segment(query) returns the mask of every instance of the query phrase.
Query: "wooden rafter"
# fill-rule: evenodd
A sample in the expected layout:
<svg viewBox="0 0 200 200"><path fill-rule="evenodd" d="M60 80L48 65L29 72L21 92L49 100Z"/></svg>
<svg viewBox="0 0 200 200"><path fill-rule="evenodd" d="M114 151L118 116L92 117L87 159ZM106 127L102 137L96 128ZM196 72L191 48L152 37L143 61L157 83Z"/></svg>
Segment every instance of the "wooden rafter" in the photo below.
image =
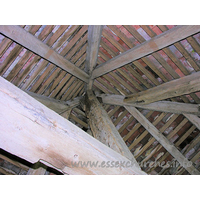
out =
<svg viewBox="0 0 200 200"><path fill-rule="evenodd" d="M131 103L149 104L150 103L166 99L179 96L186 94L188 94L199 91L200 89L200 72L196 72L196 73L177 79L152 88L129 96L125 97L124 102Z"/></svg>
<svg viewBox="0 0 200 200"><path fill-rule="evenodd" d="M78 97L72 100L66 101L62 101L51 98L34 93L29 91L24 91L28 94L46 106L52 110L53 110L59 114L61 114L79 105L81 100L84 97Z"/></svg>
<svg viewBox="0 0 200 200"><path fill-rule="evenodd" d="M199 176L200 172L192 165L191 166L191 162L189 162L187 158L183 155L181 153L162 133L147 119L139 112L136 108L128 106L125 106L125 107L134 117L138 122L142 124L154 138L170 153L180 164L182 166L191 174L198 174Z"/></svg>
<svg viewBox="0 0 200 200"><path fill-rule="evenodd" d="M181 103L177 102L165 101L160 101L152 103L146 105L142 105L137 103L127 103L123 101L124 97L125 96L120 95L104 94L100 94L102 95L98 95L98 97L102 98L103 103L112 105L127 106L131 106L149 110L151 110L163 112L167 112L181 114L189 114L196 115L200 116L200 112L199 108L200 108L199 104Z"/></svg>
<svg viewBox="0 0 200 200"><path fill-rule="evenodd" d="M99 65L98 68L93 71L92 75L92 79L94 79L105 74L118 68L124 65L134 61L145 56L146 56L163 48L173 44L196 33L200 32L200 26L178 26L165 32L133 48L113 58L106 62Z"/></svg>
<svg viewBox="0 0 200 200"><path fill-rule="evenodd" d="M88 45L86 54L87 54L86 58L85 69L87 74L91 75L92 72L96 65L98 56L100 42L101 38L102 30L103 26L99 25L90 25L88 28ZM91 89L92 87L93 82L90 78L88 85L88 89Z"/></svg>
<svg viewBox="0 0 200 200"><path fill-rule="evenodd" d="M72 63L59 54L47 45L45 44L34 36L19 26L11 26L1 25L0 28L0 33L4 35L19 44L45 59L59 67L80 79L85 82L88 83L89 75L82 70L77 67Z"/></svg>
<svg viewBox="0 0 200 200"><path fill-rule="evenodd" d="M146 174L134 166L129 168L119 167L110 168L89 166L85 167L73 167L72 162L79 161L86 162L90 161L95 163L96 162L100 163L108 161L119 161L130 162L130 160L106 146L70 122L49 109L27 94L4 79L0 77L0 119L1 117L0 126L0 148L8 152L24 159L32 163L42 162L46 165L65 173L72 174Z"/></svg>

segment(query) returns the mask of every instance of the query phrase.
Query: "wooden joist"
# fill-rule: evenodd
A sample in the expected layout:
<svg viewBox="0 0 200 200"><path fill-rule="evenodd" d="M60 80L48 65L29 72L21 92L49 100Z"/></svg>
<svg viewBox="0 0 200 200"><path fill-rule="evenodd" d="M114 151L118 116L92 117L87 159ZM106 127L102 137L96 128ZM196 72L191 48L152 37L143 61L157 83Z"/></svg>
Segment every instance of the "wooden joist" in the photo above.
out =
<svg viewBox="0 0 200 200"><path fill-rule="evenodd" d="M94 95L92 91L93 90L88 90L86 94L86 113L89 119L90 128L91 128L94 137L117 152L126 157L134 163L136 167L140 169L139 165L135 159L120 135L107 113Z"/></svg>
<svg viewBox="0 0 200 200"><path fill-rule="evenodd" d="M102 98L102 102L106 104L124 106L131 106L149 110L164 112L174 113L181 114L190 114L200 116L200 105L198 104L183 103L167 101L160 101L152 103L146 105L142 105L137 103L127 103L123 101L124 97L125 96L120 95L104 94L100 94L102 95L98 95L98 97Z"/></svg>
<svg viewBox="0 0 200 200"><path fill-rule="evenodd" d="M5 26L7 25L1 25L0 28L0 33L11 39L22 46L38 55L52 63L80 79L85 82L88 83L89 75L82 70L77 67L72 63L59 54L47 45L45 44L37 38L19 26L13 25Z"/></svg>
<svg viewBox="0 0 200 200"><path fill-rule="evenodd" d="M93 71L92 75L92 79L94 79L105 74L122 66L138 59L148 55L172 44L190 36L200 31L200 26L178 26L165 32L133 48L115 57L104 63L100 64L98 68Z"/></svg>
<svg viewBox="0 0 200 200"><path fill-rule="evenodd" d="M65 173L70 174L146 174L135 166L127 167L116 167L105 167L108 161L130 163L131 161L100 142L70 122L40 103L29 95L18 88L1 77L0 78L0 119L1 117L0 126L0 148L8 152L24 159L33 164L39 162L58 170L65 174ZM83 167L73 166L74 162L80 162L85 162L86 164L90 161L91 163L98 164L96 167L88 165Z"/></svg>
<svg viewBox="0 0 200 200"><path fill-rule="evenodd" d="M129 103L134 103L147 104L158 101L170 98L192 93L200 90L200 72L197 72L190 75L174 80L152 88L138 93L136 94L130 95L125 97L124 102Z"/></svg>
<svg viewBox="0 0 200 200"><path fill-rule="evenodd" d="M181 153L162 133L147 119L139 112L136 108L128 106L125 106L125 107L134 117L138 122L142 124L154 138L170 153L180 164L182 166L191 174L199 175L200 173L192 164L193 163L189 162L187 158L183 155Z"/></svg>

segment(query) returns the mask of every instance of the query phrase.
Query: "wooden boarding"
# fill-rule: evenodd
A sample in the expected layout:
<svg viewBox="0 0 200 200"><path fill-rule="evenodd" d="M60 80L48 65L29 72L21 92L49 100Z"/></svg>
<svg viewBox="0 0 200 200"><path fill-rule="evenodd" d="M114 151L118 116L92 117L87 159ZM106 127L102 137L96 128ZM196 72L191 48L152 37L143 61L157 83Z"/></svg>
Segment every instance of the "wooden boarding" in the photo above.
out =
<svg viewBox="0 0 200 200"><path fill-rule="evenodd" d="M64 173L73 174L146 174L136 167L122 168L124 167L119 168L89 167L73 167L71 162L80 161L90 161L102 163L104 161L124 161L126 162L131 161L98 141L70 122L49 109L4 79L0 77L0 118L2 119L0 122L0 146L3 150L22 158L32 163L42 162L51 167L61 171Z"/></svg>

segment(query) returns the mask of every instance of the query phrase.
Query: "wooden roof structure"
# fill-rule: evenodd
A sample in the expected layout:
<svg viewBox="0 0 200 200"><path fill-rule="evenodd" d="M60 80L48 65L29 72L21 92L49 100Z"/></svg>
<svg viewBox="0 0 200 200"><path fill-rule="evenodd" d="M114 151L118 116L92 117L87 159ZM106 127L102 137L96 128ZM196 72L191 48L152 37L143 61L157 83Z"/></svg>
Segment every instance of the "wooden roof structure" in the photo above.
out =
<svg viewBox="0 0 200 200"><path fill-rule="evenodd" d="M12 26L0 25L0 94L1 98L0 107L0 174L157 174L176 174L181 175L200 174L200 57L200 26L196 25L181 26L169 25L48 25L28 25ZM70 161L88 161L89 157L93 161L131 161L135 163L135 167L125 168L72 168ZM171 163L170 168L157 165L151 166L156 163ZM43 122L45 127L40 129Z"/></svg>

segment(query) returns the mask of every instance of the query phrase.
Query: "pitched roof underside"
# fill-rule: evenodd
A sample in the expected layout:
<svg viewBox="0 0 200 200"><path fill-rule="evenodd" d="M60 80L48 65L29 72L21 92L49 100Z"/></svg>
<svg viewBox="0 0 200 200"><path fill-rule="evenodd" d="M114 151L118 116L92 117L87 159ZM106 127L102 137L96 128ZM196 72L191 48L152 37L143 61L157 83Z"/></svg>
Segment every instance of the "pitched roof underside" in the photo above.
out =
<svg viewBox="0 0 200 200"><path fill-rule="evenodd" d="M134 61L94 79L92 88L95 93L115 94L125 96L149 89L165 83L200 71L200 33L198 33L139 59ZM86 83L50 62L13 41L0 33L0 75L21 89L26 90L59 100L66 101L79 96L84 96ZM147 161L173 161L174 157L161 145L157 141L123 106L111 105L102 104L119 132L138 162ZM21 27L55 50L59 54L84 71L86 60L86 55L88 44L88 25L46 25L21 25ZM200 130L194 125L182 114L167 113L142 109L138 109L164 136L168 138L185 157L190 161L192 161L195 168L200 170ZM103 26L96 68L103 63L126 51L167 31L176 27L172 25L161 25L157 26L153 25L111 25L107 26ZM176 166L168 168L143 166L142 169L149 174L189 174L182 166ZM87 131L88 127L87 118L84 111L81 106L72 109L69 119L71 121L81 128ZM200 92L196 92L185 95L174 97L173 101L185 103L200 104ZM6 162L3 156L1 158Z"/></svg>

